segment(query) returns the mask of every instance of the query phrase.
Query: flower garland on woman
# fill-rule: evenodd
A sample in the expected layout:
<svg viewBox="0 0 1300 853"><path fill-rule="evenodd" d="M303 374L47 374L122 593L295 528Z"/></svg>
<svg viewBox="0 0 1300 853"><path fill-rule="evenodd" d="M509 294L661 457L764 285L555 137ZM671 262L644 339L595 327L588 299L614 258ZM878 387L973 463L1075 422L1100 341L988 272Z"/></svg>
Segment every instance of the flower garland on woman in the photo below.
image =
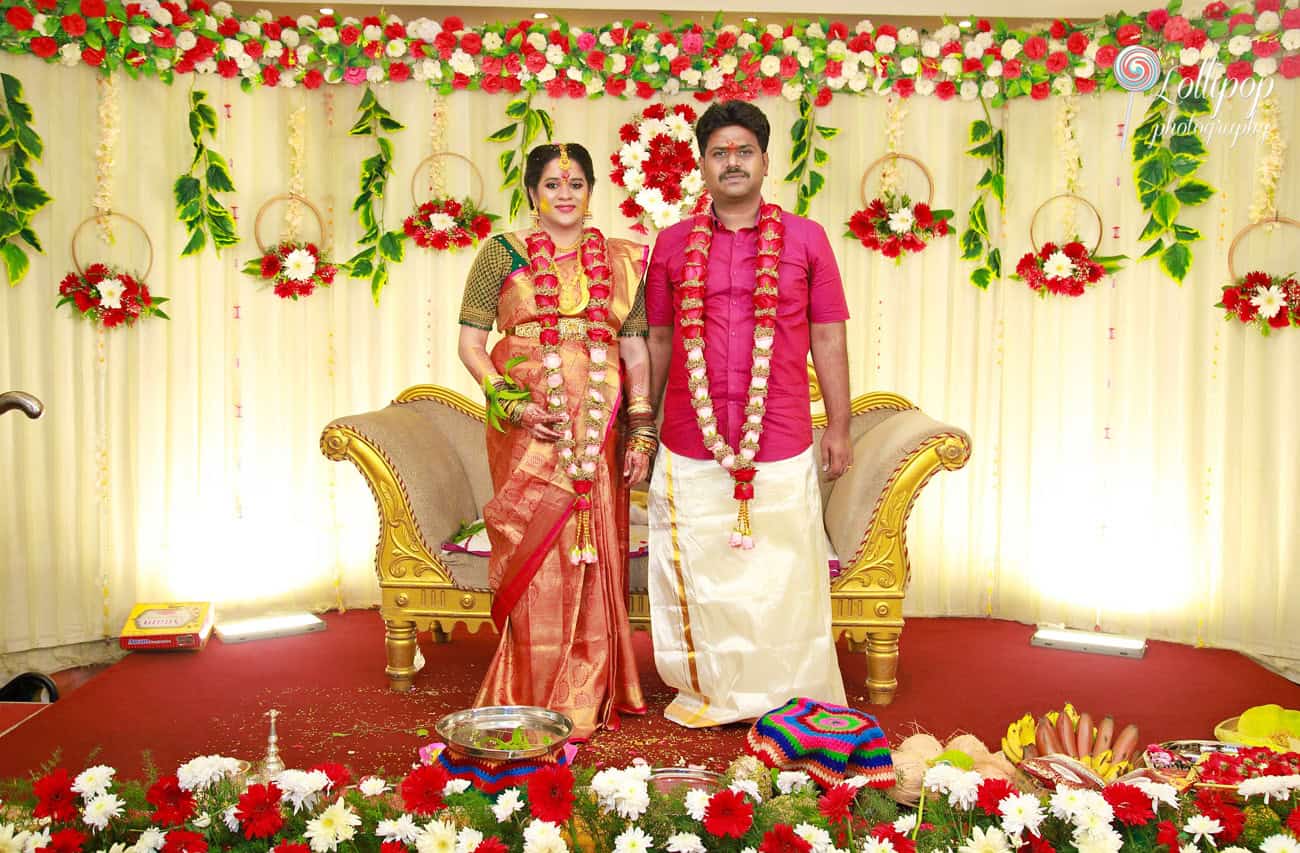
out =
<svg viewBox="0 0 1300 853"><path fill-rule="evenodd" d="M562 711L573 720L578 740L617 720L617 711L643 713L645 705L633 666L626 608L628 486L644 478L657 445L653 408L649 404L644 311L638 290L645 264L645 247L624 240L606 239L597 228L584 227L594 172L588 152L577 144L537 146L526 159L524 181L535 224L529 231L497 235L485 241L470 272L461 312L460 356L487 396L490 422L510 424L487 429L487 447L495 493L482 512L492 546L488 577L494 592L493 617L503 637L475 704L536 704ZM623 385L628 391L627 430L618 427ZM489 355L486 344L493 323L505 334Z"/></svg>

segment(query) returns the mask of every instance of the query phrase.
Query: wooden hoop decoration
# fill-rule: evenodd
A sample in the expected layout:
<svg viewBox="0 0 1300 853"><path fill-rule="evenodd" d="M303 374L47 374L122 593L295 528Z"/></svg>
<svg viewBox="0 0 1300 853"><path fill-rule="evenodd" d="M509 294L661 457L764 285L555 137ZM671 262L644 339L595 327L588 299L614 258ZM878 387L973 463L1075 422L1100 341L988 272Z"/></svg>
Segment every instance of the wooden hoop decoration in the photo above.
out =
<svg viewBox="0 0 1300 853"><path fill-rule="evenodd" d="M267 249L260 237L260 228L265 214L274 203L295 201L307 207L315 217L319 228L321 248L323 253L326 237L326 230L325 221L319 209L308 199L295 193L286 193L273 196L266 200L259 209L255 217L254 228L254 237L260 253L265 256Z"/></svg>
<svg viewBox="0 0 1300 853"><path fill-rule="evenodd" d="M148 260L144 273L140 278L141 282L147 281L154 259L154 247L152 241L143 225L133 218L120 212L110 210L100 214L95 214L83 220L74 231L71 241L71 254L74 267L78 274L84 277L85 272L81 265L77 253L77 241L81 232L87 225L108 217L115 217L123 220L135 226L144 236L148 251Z"/></svg>
<svg viewBox="0 0 1300 853"><path fill-rule="evenodd" d="M864 208L869 205L872 197L868 196L867 189L870 176L873 171L890 160L905 160L911 162L921 171L927 182L927 190L926 205L931 207L933 201L934 183L931 173L921 160L911 155L895 152L891 152L883 155L871 163L864 172L861 184L861 194Z"/></svg>
<svg viewBox="0 0 1300 853"><path fill-rule="evenodd" d="M1086 199L1074 193L1065 192L1050 197L1039 205L1031 218L1029 233L1032 247L1036 255L1039 251L1039 247L1034 236L1034 228L1037 220L1042 211L1053 201L1064 198L1070 198L1082 203L1091 211L1097 222L1098 234L1096 241L1088 254L1095 254L1100 245L1104 231L1104 225L1102 217L1096 207Z"/></svg>
<svg viewBox="0 0 1300 853"><path fill-rule="evenodd" d="M418 198L416 189L419 176L426 165L441 158L454 158L464 162L470 170L477 183L477 190L474 203L475 208L481 210L485 192L485 181L480 171L471 160L463 155L450 151L446 152L438 152L425 157L416 167L412 176L410 188L412 202L414 207L419 208L421 204Z"/></svg>
<svg viewBox="0 0 1300 853"><path fill-rule="evenodd" d="M1282 217L1275 214L1274 217L1249 224L1239 231L1234 237L1230 245L1227 260L1231 283L1235 284L1238 280L1233 261L1235 252L1244 236L1252 230L1266 225L1277 224L1300 228L1300 221L1286 217Z"/></svg>

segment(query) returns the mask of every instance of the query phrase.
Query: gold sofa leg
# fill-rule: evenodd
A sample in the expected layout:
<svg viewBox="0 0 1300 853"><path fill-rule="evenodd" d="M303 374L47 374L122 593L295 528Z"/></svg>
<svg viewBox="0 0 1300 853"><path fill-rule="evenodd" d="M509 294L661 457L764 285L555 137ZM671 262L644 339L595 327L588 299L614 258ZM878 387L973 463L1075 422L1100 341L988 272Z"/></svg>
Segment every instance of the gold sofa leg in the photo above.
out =
<svg viewBox="0 0 1300 853"><path fill-rule="evenodd" d="M431 636L434 643L439 644L446 644L451 642L450 633L442 628L442 623L438 622L433 622L430 628Z"/></svg>
<svg viewBox="0 0 1300 853"><path fill-rule="evenodd" d="M869 703L876 705L887 705L892 703L897 687L898 648L901 628L869 632L866 651L868 666L868 677L867 682Z"/></svg>
<svg viewBox="0 0 1300 853"><path fill-rule="evenodd" d="M413 688L414 662L417 638L416 624L413 620L385 619L387 664L386 673L389 678L391 691L406 692Z"/></svg>

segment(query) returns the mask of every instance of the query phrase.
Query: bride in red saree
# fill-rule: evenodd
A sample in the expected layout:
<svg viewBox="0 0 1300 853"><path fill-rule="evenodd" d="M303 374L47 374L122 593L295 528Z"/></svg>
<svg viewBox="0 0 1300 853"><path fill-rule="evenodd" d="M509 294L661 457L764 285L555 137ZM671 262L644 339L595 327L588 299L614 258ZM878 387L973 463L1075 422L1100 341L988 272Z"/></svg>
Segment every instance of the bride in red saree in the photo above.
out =
<svg viewBox="0 0 1300 853"><path fill-rule="evenodd" d="M485 389L490 409L502 417L499 428L487 428L487 448L495 495L482 510L492 547L488 574L494 594L493 619L502 636L475 705L533 704L561 712L574 721L572 740L585 741L598 727L617 728L620 713L645 713L626 612L629 485L644 479L657 444L650 402L647 333L641 286L647 247L625 240L607 238L584 223L594 175L590 155L578 144L537 146L527 157L524 180L535 222L531 230L495 235L484 243L470 272L461 309L460 358ZM494 324L505 336L488 352L488 334Z"/></svg>

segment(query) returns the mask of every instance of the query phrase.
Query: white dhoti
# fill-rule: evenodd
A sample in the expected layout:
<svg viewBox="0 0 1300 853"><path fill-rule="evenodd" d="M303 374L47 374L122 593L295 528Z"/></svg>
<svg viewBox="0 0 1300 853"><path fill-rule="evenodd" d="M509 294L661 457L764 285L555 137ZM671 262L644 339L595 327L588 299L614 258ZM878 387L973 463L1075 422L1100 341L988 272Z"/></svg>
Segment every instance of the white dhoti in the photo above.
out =
<svg viewBox="0 0 1300 853"><path fill-rule="evenodd" d="M693 728L754 719L799 695L843 706L846 700L832 636L827 547L815 460L812 448L791 459L759 464L750 514L755 548L746 551L728 545L738 510L730 474L713 460L690 459L661 448L649 492L649 594L655 661L660 677L679 692L664 713L669 720Z"/></svg>

